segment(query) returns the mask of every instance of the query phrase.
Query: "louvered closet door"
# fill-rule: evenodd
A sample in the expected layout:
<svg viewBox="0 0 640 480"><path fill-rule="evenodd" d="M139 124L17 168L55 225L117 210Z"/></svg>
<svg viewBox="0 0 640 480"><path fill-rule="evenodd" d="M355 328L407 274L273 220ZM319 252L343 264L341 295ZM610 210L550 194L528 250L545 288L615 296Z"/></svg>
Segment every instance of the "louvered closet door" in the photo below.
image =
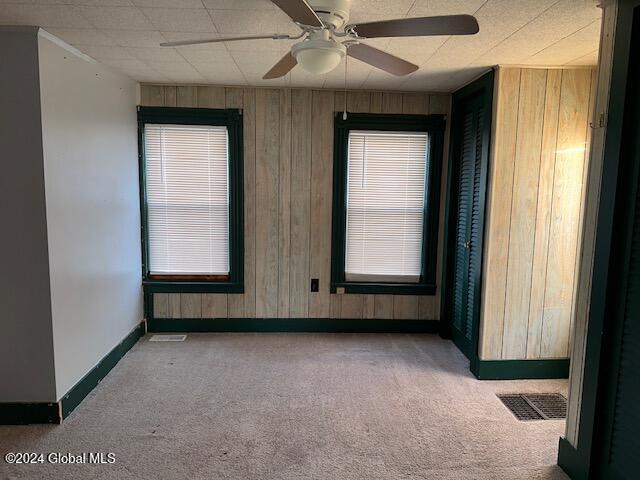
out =
<svg viewBox="0 0 640 480"><path fill-rule="evenodd" d="M458 158L458 193L454 271L453 306L453 340L468 357L470 355L473 336L475 314L478 302L481 246L481 237L480 184L483 131L483 110L481 100L479 97L476 101L469 102L462 113L461 130L458 137L461 141Z"/></svg>
<svg viewBox="0 0 640 480"><path fill-rule="evenodd" d="M633 228L630 241L626 249L622 244L618 247L625 252L614 271L618 278L617 299L612 300L618 304L619 311L613 316L614 322L621 322L611 334L612 338L603 345L605 352L611 354L610 363L604 367L611 376L606 388L604 404L601 408L605 416L604 439L600 463L603 478L618 479L640 479L640 185L640 178L636 177L635 210L633 214Z"/></svg>
<svg viewBox="0 0 640 480"><path fill-rule="evenodd" d="M633 237L630 253L629 269L626 290L624 321L620 354L617 391L614 406L614 417L611 437L610 458L612 469L620 473L619 477L631 479L640 477L640 316L640 188L637 188Z"/></svg>

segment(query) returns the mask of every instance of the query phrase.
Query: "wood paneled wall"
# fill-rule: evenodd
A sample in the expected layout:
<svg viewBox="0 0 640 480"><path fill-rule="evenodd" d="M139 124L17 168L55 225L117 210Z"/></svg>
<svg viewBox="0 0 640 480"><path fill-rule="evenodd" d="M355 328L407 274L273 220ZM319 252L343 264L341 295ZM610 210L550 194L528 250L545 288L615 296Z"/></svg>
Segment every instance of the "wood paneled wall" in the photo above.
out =
<svg viewBox="0 0 640 480"><path fill-rule="evenodd" d="M435 296L329 294L330 273L333 145L333 113L344 109L344 92L325 90L239 88L234 87L141 85L141 104L149 106L205 107L212 108L242 108L244 113L245 294L155 294L153 300L155 317L161 318L340 318L419 319L434 320L439 318L440 292ZM450 94L349 91L347 95L347 108L349 112L443 114L450 115ZM443 198L440 207L440 231L437 280L441 278ZM310 278L319 278L319 293L310 293ZM443 186L446 175L446 162L443 162ZM443 156L447 159L447 144Z"/></svg>
<svg viewBox="0 0 640 480"><path fill-rule="evenodd" d="M498 68L494 98L494 119L488 189L488 199L484 265L480 355L482 359L531 359L568 357L576 284L576 265L580 240L585 165L588 155L590 99L595 77L593 69L550 69Z"/></svg>

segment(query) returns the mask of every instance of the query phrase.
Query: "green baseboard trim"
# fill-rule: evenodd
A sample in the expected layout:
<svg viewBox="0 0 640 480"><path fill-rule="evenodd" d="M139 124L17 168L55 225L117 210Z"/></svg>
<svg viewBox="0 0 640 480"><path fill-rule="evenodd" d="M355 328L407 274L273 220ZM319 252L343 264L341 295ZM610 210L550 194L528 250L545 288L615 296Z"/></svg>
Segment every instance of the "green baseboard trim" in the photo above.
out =
<svg viewBox="0 0 640 480"><path fill-rule="evenodd" d="M79 381L74 385L66 395L60 400L61 408L62 418L66 418L115 366L119 361L135 344L145 333L145 323L141 323L133 330L116 346L93 368Z"/></svg>
<svg viewBox="0 0 640 480"><path fill-rule="evenodd" d="M324 332L347 333L438 333L440 321L432 320L392 320L358 319L302 318L231 318L209 319L165 319L153 318L148 320L148 332Z"/></svg>
<svg viewBox="0 0 640 480"><path fill-rule="evenodd" d="M588 480L589 463L571 443L563 437L559 438L558 459L558 464L572 480Z"/></svg>
<svg viewBox="0 0 640 480"><path fill-rule="evenodd" d="M478 379L485 380L506 380L529 379L557 379L569 377L569 359L520 360L487 360L475 359L471 363L470 368L472 372Z"/></svg>
<svg viewBox="0 0 640 480"><path fill-rule="evenodd" d="M57 402L53 403L40 402L38 403L0 403L0 425L17 425L40 424L61 424L61 416L60 407Z"/></svg>

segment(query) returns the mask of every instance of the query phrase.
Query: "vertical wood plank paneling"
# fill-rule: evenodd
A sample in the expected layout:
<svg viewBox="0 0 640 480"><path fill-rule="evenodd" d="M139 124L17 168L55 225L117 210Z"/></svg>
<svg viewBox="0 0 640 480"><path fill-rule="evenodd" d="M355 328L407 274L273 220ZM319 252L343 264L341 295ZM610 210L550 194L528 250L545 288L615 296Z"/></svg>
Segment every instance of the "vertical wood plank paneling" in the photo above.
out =
<svg viewBox="0 0 640 480"><path fill-rule="evenodd" d="M280 93L280 106L279 119L280 125L279 150L279 166L278 181L279 185L278 204L278 295L277 316L283 318L288 318L290 306L290 247L291 215L291 104L292 98L290 89L282 89Z"/></svg>
<svg viewBox="0 0 640 480"><path fill-rule="evenodd" d="M585 146L583 170L582 189L580 203L580 208L579 227L577 243L577 250L575 258L576 264L574 271L574 276L572 301L570 319L570 329L568 351L571 359L572 353L573 337L575 333L577 301L578 297L579 274L582 260L582 248L584 240L584 226L586 213L587 193L588 195L587 187L589 179L589 159L593 132L593 128L589 126L586 137ZM596 99L595 94L597 82L597 73L595 69L591 72L589 90L589 106L587 116L588 122L593 122Z"/></svg>
<svg viewBox="0 0 640 480"><path fill-rule="evenodd" d="M371 92L370 101L370 112L373 113L381 113L382 111L382 92Z"/></svg>
<svg viewBox="0 0 640 480"><path fill-rule="evenodd" d="M196 93L198 107L203 108L225 108L225 94L226 92L224 87L208 86L198 86Z"/></svg>
<svg viewBox="0 0 640 480"><path fill-rule="evenodd" d="M489 186L489 199L486 241L481 359L563 358L569 355L569 341L572 330L571 321L578 292L576 275L584 205L585 162L588 155L588 123L593 75L591 69L538 70L505 68L499 71L494 125L495 131ZM508 158L512 158L513 169L509 170ZM541 79L543 74L546 78L544 90ZM513 117L514 107L518 112L517 118Z"/></svg>
<svg viewBox="0 0 640 480"><path fill-rule="evenodd" d="M423 320L439 320L439 303L440 289L438 289L435 296L423 296L419 297L418 308L418 319Z"/></svg>
<svg viewBox="0 0 640 480"><path fill-rule="evenodd" d="M164 97L164 87L157 85L142 85L140 92L140 99L141 105L146 106L165 106Z"/></svg>
<svg viewBox="0 0 640 480"><path fill-rule="evenodd" d="M196 91L197 87L191 86L177 86L177 107L197 107L198 105L197 95Z"/></svg>
<svg viewBox="0 0 640 480"><path fill-rule="evenodd" d="M429 108L428 112L431 114L440 114L449 115L451 107L451 96L448 94L429 94Z"/></svg>
<svg viewBox="0 0 640 480"><path fill-rule="evenodd" d="M537 206L531 286L531 291L528 324L526 358L539 358L544 308L544 296L546 279L549 229L553 191L553 181L555 168L558 119L562 70L552 69L547 71L547 83L545 100L539 180Z"/></svg>
<svg viewBox="0 0 640 480"><path fill-rule="evenodd" d="M243 90L240 88L232 87L228 87L224 89L225 103L226 108L232 108L243 109Z"/></svg>
<svg viewBox="0 0 640 480"><path fill-rule="evenodd" d="M330 313L330 295L329 291L330 277L332 182L333 140L333 114L334 96L333 92L313 90L312 95L312 121L311 206L310 243L310 277L319 279L319 292L309 294L309 316L316 318L328 317Z"/></svg>
<svg viewBox="0 0 640 480"><path fill-rule="evenodd" d="M375 319L375 295L371 294L366 294L368 295L364 295L363 318L368 319Z"/></svg>
<svg viewBox="0 0 640 480"><path fill-rule="evenodd" d="M164 106L169 107L177 107L177 87L173 86L165 86L164 89Z"/></svg>
<svg viewBox="0 0 640 480"><path fill-rule="evenodd" d="M445 217L449 151L450 128L451 118L451 95L447 94L430 94L428 100L429 109L428 114L441 114L446 116L445 137L443 148L442 168L441 173L439 225L438 234L438 252L437 257L436 280L437 285L439 285L442 277L443 261L444 257L444 227ZM419 319L428 319L439 320L443 292L443 288L439 288L433 300L428 297L422 297L419 306Z"/></svg>
<svg viewBox="0 0 640 480"><path fill-rule="evenodd" d="M279 104L280 94L278 90L266 89L257 89L256 94L256 174L255 195L257 208L255 223L256 261L255 273L256 279L256 318L270 318L277 317L278 307L278 202L279 190L278 186L280 127L279 122L280 108Z"/></svg>
<svg viewBox="0 0 640 480"><path fill-rule="evenodd" d="M180 302L181 318L202 318L202 295L195 293L180 293Z"/></svg>
<svg viewBox="0 0 640 480"><path fill-rule="evenodd" d="M374 318L381 319L393 319L393 295L382 295L376 294L374 301Z"/></svg>
<svg viewBox="0 0 640 480"><path fill-rule="evenodd" d="M364 113L368 113L370 110L370 93L362 91L349 91L347 97L347 108L349 112ZM337 107L335 111L340 111Z"/></svg>
<svg viewBox="0 0 640 480"><path fill-rule="evenodd" d="M542 69L526 69L521 72L519 105L516 131L517 141L514 160L513 189L510 216L509 247L506 279L504 326L502 358L509 359L520 359L526 356L527 335L535 232L541 145L547 71Z"/></svg>
<svg viewBox="0 0 640 480"><path fill-rule="evenodd" d="M228 300L227 295L221 294L202 294L202 318L228 318Z"/></svg>
<svg viewBox="0 0 640 480"><path fill-rule="evenodd" d="M341 302L340 295L335 294L331 294L330 297L330 318L341 318Z"/></svg>
<svg viewBox="0 0 640 480"><path fill-rule="evenodd" d="M359 319L363 318L364 306L364 295L360 294L346 294L344 295L336 295L340 300L340 307L339 318L352 319Z"/></svg>
<svg viewBox="0 0 640 480"><path fill-rule="evenodd" d="M169 318L169 305L168 294L159 293L157 294L153 294L153 316L156 318Z"/></svg>
<svg viewBox="0 0 640 480"><path fill-rule="evenodd" d="M486 219L483 291L483 302L481 318L481 336L480 355L482 359L501 358L502 351L507 263L509 244L510 216L511 207L518 107L520 80L520 69L514 68L505 69L499 68L497 72L495 95L497 96L493 118L494 125L500 126L494 131L491 153L489 178L490 182Z"/></svg>
<svg viewBox="0 0 640 480"><path fill-rule="evenodd" d="M168 306L168 314L169 318L182 318L181 311L181 293L171 293L167 294Z"/></svg>
<svg viewBox="0 0 640 480"><path fill-rule="evenodd" d="M212 108L242 108L244 117L245 294L159 294L154 296L154 309L169 318L219 318L256 317L256 270L258 270L259 298L258 316L283 317L394 318L393 295L329 295L332 172L333 156L333 109L342 110L342 92L301 90L271 90L276 98L266 99L271 94L251 88L204 86L169 86L143 85L141 89L141 104L146 105ZM433 97L422 93L412 94L355 91L347 93L348 109L353 112L382 112L389 113L416 112L434 105ZM417 313L413 298L406 297L398 302L396 318L434 318L432 297L418 298ZM310 278L320 278L320 293L309 294ZM256 125L256 95L261 96L261 123ZM259 155L259 172L256 171L256 133L260 136ZM265 256L261 249L265 246L278 254ZM448 103L449 95L436 95L443 105ZM268 218L277 213L274 232ZM276 128L266 120L269 115L276 120ZM266 216L261 216L265 207L269 210ZM258 223L261 231L256 233Z"/></svg>
<svg viewBox="0 0 640 480"><path fill-rule="evenodd" d="M309 268L310 262L309 253L311 170L311 137L312 95L311 90L292 90L291 130L291 223L290 256L290 317L308 318L310 278Z"/></svg>
<svg viewBox="0 0 640 480"><path fill-rule="evenodd" d="M581 208L583 173L587 134L589 101L591 74L589 70L563 70L558 124L557 155L556 162L550 232L542 337L541 357L566 357L568 353L568 346L573 298L573 283L575 275L579 222Z"/></svg>
<svg viewBox="0 0 640 480"><path fill-rule="evenodd" d="M395 295L393 298L393 319L417 319L419 314L418 305L418 297L413 295Z"/></svg>
<svg viewBox="0 0 640 480"><path fill-rule="evenodd" d="M394 92L383 92L382 97L382 113L402 113L403 105L403 94Z"/></svg>
<svg viewBox="0 0 640 480"><path fill-rule="evenodd" d="M429 113L429 96L425 93L403 93L402 96L403 105L402 108L403 113L412 114L425 114Z"/></svg>

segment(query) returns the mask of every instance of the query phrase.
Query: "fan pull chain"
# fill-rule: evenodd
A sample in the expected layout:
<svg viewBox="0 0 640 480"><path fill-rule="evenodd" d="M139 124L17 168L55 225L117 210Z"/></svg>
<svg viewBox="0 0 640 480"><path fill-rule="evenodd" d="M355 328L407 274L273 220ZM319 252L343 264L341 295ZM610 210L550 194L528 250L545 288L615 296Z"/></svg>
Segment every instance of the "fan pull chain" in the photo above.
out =
<svg viewBox="0 0 640 480"><path fill-rule="evenodd" d="M344 86L344 101L343 116L343 120L347 120L347 65L348 57L349 56L345 55L345 65Z"/></svg>

